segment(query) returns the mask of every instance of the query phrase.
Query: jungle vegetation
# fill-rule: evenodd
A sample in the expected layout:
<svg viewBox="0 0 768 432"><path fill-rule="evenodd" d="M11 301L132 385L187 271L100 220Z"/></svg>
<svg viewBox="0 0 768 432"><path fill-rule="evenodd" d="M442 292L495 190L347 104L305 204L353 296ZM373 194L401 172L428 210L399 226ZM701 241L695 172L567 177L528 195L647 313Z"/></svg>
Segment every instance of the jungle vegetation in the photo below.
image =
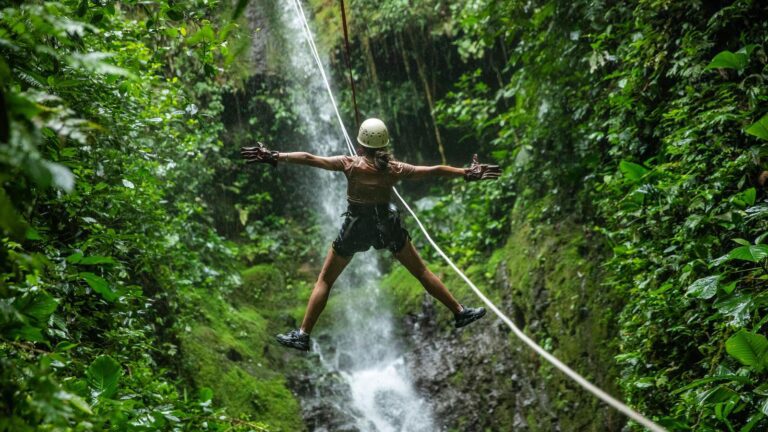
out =
<svg viewBox="0 0 768 432"><path fill-rule="evenodd" d="M292 179L262 170L244 170L236 149L254 140L300 142L301 133L277 75L252 72L249 43L262 35L248 23L248 8L273 8L274 1L157 0L153 1L60 0L0 3L0 430L292 430L301 424L298 409L284 381L287 366L266 349L269 330L298 312L308 277L297 272L298 263L316 263L324 244L305 209L286 198ZM614 307L587 311L616 323L609 345L621 398L671 430L753 431L768 429L768 290L768 160L768 5L758 0L715 1L493 0L352 0L348 2L353 68L362 115L381 115L391 124L396 156L413 162L464 165L473 152L506 167L500 182L414 185L406 189L414 196L436 196L425 216L445 250L466 267L482 262L516 236L513 227L524 221L544 243L554 223L565 220L587 233L588 255L600 269L600 286ZM322 44L329 51L348 126L354 123L336 0L311 0L310 5ZM227 380L248 380L250 405L216 387L217 378L193 372L227 360ZM237 355L265 363L261 373L234 364Z"/></svg>

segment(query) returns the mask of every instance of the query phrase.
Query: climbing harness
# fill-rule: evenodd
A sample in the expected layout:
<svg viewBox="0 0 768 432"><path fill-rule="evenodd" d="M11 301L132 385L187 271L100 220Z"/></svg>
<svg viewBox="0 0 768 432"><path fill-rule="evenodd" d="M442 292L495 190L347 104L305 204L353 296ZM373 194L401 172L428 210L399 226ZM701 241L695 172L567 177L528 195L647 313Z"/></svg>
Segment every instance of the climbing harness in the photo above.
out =
<svg viewBox="0 0 768 432"><path fill-rule="evenodd" d="M348 258L356 253L365 251L372 247L376 249L387 249L393 253L399 252L405 245L410 237L408 231L403 227L399 211L393 204L362 204L350 203L347 211L342 214L344 220L337 236L332 245L334 249L339 255Z"/></svg>
<svg viewBox="0 0 768 432"><path fill-rule="evenodd" d="M667 432L662 427L613 397L593 384L540 346L524 333L492 302L487 298L467 276L463 273L434 241L421 221L397 190L393 187L394 194L414 219L427 240L445 261L467 284L475 293L504 323L508 325L515 335L538 354L582 387L600 399L607 404L653 432ZM324 82L336 115L337 119L350 154L355 155L355 150L341 117L320 57L315 44L314 39L302 6L299 0L292 0L294 8L301 22L306 40Z"/></svg>

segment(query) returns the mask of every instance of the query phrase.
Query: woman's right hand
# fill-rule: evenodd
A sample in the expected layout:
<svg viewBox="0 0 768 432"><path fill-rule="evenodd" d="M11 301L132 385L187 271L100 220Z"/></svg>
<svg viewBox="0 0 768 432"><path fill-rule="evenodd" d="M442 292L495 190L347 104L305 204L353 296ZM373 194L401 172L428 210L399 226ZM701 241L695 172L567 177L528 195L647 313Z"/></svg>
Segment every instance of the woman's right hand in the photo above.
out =
<svg viewBox="0 0 768 432"><path fill-rule="evenodd" d="M475 155L474 153L471 166L465 169L464 178L466 182L484 180L496 180L501 174L501 170L498 165L480 164L476 153Z"/></svg>
<svg viewBox="0 0 768 432"><path fill-rule="evenodd" d="M269 150L262 142L257 142L257 146L249 147L241 147L240 151L242 156L246 161L248 163L267 163L273 166L273 167L277 165L279 154L277 151Z"/></svg>

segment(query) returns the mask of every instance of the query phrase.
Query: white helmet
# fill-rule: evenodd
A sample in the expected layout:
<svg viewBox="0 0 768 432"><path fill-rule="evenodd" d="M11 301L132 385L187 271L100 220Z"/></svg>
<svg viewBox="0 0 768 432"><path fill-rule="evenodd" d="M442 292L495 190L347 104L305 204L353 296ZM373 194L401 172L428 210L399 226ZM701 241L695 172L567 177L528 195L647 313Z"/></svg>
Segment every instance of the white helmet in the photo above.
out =
<svg viewBox="0 0 768 432"><path fill-rule="evenodd" d="M387 146L389 142L389 137L387 128L383 121L375 118L370 118L361 123L357 140L360 145L370 148L381 148Z"/></svg>

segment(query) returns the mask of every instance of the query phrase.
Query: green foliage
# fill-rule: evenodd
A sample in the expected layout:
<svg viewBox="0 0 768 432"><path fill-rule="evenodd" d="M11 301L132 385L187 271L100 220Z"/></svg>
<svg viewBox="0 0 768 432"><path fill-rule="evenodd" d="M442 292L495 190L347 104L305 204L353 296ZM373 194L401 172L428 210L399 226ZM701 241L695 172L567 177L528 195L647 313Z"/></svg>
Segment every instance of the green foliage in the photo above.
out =
<svg viewBox="0 0 768 432"><path fill-rule="evenodd" d="M254 411L233 417L213 403L218 398L180 374L178 336L196 313L188 304L199 290L213 296L228 295L240 285L238 240L245 238L243 226L228 223L240 207L259 219L273 207L252 205L258 192L260 202L271 202L271 197L248 183L249 175L233 162L238 144L224 144L224 98L233 91L242 51L249 41L229 17L241 15L246 1L229 10L227 2L102 2L71 0L61 1L0 2L0 351L0 430L266 430ZM274 221L253 227L247 235L257 237Z"/></svg>
<svg viewBox="0 0 768 432"><path fill-rule="evenodd" d="M529 205L531 199L549 201L545 209L571 208L582 213L614 252L607 264L606 287L628 294L622 318L622 350L643 361L625 362L623 387L629 399L646 412L659 413L662 423L681 429L757 428L762 423L761 399L751 393L758 377L725 385L707 385L680 392L680 398L664 396L698 379L716 376L737 365L718 354L735 327L760 326L768 311L760 286L766 282L765 247L757 238L768 229L762 209L765 192L751 185L753 173L764 168L765 148L741 132L744 124L764 110L765 95L750 78L739 82L729 74L705 75L707 68L732 69L742 76L762 73L766 57L760 53L768 35L758 25L745 30L738 41L721 28L753 7L745 2L720 10L670 8L663 17L653 8L605 5L600 2L583 2L581 16L566 15L558 2L540 2L540 9L532 8L533 21L547 10L548 31L538 31L536 22L511 28L521 49L510 61L509 87L517 100L507 112L500 111L494 99L465 85L453 100L490 100L499 122L482 120L488 127L472 132L479 138L495 133L501 137L514 130L515 141L493 141L501 150L497 154L517 167L524 151L523 171L509 170L518 182L517 206L526 205L535 217L537 207ZM735 53L723 52L712 59L709 47L733 45L745 40L751 43ZM564 65L590 62L592 71L583 77L578 72L556 74ZM755 238L734 248L724 249L729 239ZM567 42L553 40L562 28L572 29ZM598 18L611 16L610 22L632 22L615 28ZM760 139L760 122L745 130ZM679 50L665 45L665 40L681 40ZM446 119L457 119L447 108ZM653 396L641 389L656 388ZM535 118L524 111L539 111ZM474 121L463 129L477 128ZM499 97L509 91L501 87Z"/></svg>

